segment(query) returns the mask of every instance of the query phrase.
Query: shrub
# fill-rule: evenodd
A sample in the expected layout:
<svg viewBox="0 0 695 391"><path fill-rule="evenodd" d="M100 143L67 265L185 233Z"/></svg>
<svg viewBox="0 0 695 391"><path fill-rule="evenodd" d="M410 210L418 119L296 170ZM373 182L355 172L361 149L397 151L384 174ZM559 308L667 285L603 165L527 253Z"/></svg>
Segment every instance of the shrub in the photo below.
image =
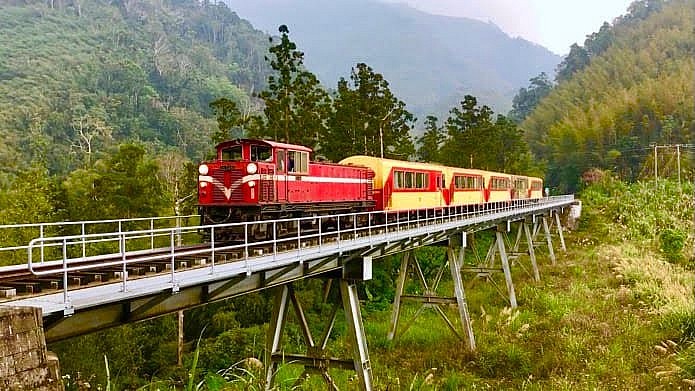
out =
<svg viewBox="0 0 695 391"><path fill-rule="evenodd" d="M668 260L673 262L683 259L682 252L688 234L678 229L668 228L663 231L659 237L659 241L660 249L666 258Z"/></svg>

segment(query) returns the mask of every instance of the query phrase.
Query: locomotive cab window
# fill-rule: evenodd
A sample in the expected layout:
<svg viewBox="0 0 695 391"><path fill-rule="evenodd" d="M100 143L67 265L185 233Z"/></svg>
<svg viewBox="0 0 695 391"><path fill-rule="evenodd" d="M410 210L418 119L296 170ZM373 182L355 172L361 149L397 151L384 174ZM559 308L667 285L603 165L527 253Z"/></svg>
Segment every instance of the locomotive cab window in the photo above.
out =
<svg viewBox="0 0 695 391"><path fill-rule="evenodd" d="M259 161L272 162L272 152L270 147L266 146L252 145L251 148L251 161Z"/></svg>
<svg viewBox="0 0 695 391"><path fill-rule="evenodd" d="M277 171L280 172L284 172L285 162L285 150L277 150L276 153L276 163Z"/></svg>
<svg viewBox="0 0 695 391"><path fill-rule="evenodd" d="M296 151L288 151L288 162L287 167L289 172L303 173L304 174L308 173L308 160L309 156L308 152Z"/></svg>
<svg viewBox="0 0 695 391"><path fill-rule="evenodd" d="M237 161L242 160L242 149L241 145L236 145L238 146L234 146L226 148L221 151L221 160L228 161Z"/></svg>

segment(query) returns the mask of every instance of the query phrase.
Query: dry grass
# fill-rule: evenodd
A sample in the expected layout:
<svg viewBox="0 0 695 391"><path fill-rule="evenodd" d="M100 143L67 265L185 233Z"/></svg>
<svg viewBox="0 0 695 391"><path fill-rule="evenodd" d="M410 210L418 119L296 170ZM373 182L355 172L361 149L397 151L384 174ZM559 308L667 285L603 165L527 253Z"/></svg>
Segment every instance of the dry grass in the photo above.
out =
<svg viewBox="0 0 695 391"><path fill-rule="evenodd" d="M687 271L681 266L666 262L648 250L639 249L632 244L624 244L620 246L611 245L602 247L597 252L600 259L610 264L620 285L617 296L620 300L631 298L637 301L639 306L656 315L665 315L685 312L693 308L694 303L693 296L693 273Z"/></svg>

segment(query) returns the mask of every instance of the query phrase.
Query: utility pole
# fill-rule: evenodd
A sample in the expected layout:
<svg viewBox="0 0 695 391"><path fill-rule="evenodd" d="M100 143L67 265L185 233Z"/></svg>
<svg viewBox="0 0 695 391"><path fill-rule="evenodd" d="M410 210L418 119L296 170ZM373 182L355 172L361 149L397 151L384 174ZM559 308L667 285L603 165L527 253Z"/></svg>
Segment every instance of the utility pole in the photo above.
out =
<svg viewBox="0 0 695 391"><path fill-rule="evenodd" d="M655 143L654 150L654 161L655 179L655 183L659 182L658 181L658 165L657 161L658 157L657 152L658 145L656 144Z"/></svg>
<svg viewBox="0 0 695 391"><path fill-rule="evenodd" d="M677 164L678 180L678 184L680 190L681 188L681 173L680 154L680 144L678 144L676 145L677 151Z"/></svg>

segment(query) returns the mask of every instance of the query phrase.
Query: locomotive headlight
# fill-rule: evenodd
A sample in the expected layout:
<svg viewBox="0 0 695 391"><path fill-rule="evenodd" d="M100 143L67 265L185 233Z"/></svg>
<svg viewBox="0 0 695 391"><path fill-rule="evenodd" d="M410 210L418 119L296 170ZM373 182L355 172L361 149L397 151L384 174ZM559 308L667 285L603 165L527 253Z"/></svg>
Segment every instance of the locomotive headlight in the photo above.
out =
<svg viewBox="0 0 695 391"><path fill-rule="evenodd" d="M253 187L256 185L255 181L249 181L248 184L248 186L252 188Z"/></svg>
<svg viewBox="0 0 695 391"><path fill-rule="evenodd" d="M254 174L257 172L258 166L254 163L249 163L247 166L247 173L250 174Z"/></svg>
<svg viewBox="0 0 695 391"><path fill-rule="evenodd" d="M201 164L199 167L199 171L200 175L207 175L209 171L209 167L205 164Z"/></svg>
<svg viewBox="0 0 695 391"><path fill-rule="evenodd" d="M207 187L208 183L206 182L200 182L200 187L203 188Z"/></svg>

